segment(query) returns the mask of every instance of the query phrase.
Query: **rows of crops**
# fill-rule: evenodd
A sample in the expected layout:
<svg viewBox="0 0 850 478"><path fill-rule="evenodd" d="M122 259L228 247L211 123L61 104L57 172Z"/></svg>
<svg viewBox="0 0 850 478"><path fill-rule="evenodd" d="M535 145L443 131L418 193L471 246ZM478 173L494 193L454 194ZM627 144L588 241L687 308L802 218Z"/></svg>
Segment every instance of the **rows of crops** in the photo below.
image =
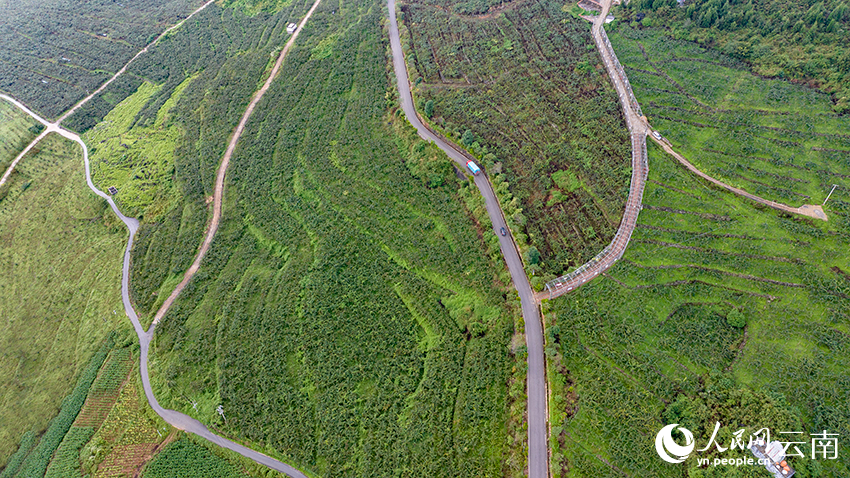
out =
<svg viewBox="0 0 850 478"><path fill-rule="evenodd" d="M224 220L201 271L157 329L152 377L159 402L205 421L225 434L249 443L317 474L340 476L432 475L483 476L503 473L508 449L506 389L512 361L508 348L513 322L481 239L458 199L458 179L446 158L399 126L399 119L387 115L387 93L394 89L388 78L379 4L340 3L323 1L286 61L280 76L254 112L230 165ZM143 244L149 252L173 243L153 236ZM201 187L209 185L204 162L198 163L202 173L190 180Z"/></svg>
<svg viewBox="0 0 850 478"><path fill-rule="evenodd" d="M616 98L590 35L589 24L570 15L558 1L519 2L484 18L463 16L448 2L403 2L402 7L407 57L419 109L430 119L431 124L478 156L491 177L504 176L500 193L508 204L516 197L507 219L525 257L527 269L534 285L541 288L544 282L589 259L609 242L619 223L629 186L629 141Z"/></svg>
<svg viewBox="0 0 850 478"><path fill-rule="evenodd" d="M0 46L0 89L17 98L46 117L55 117L94 90L127 62L130 58L169 26L177 22L203 3L201 0L170 0L166 2L141 0L126 4L102 0L83 4L67 0L52 0L44 2L3 2L0 6Z"/></svg>
<svg viewBox="0 0 850 478"><path fill-rule="evenodd" d="M640 91L639 100L650 121L686 158L708 174L767 199L791 205L821 204L836 183L845 193L850 187L850 117L834 115L826 94L778 80L766 80L753 75L738 61L690 43L671 39L660 29L636 29L622 24L610 38L634 88Z"/></svg>
<svg viewBox="0 0 850 478"><path fill-rule="evenodd" d="M187 439L182 439L172 443L162 450L151 463L146 466L143 474L144 478L193 478L197 477L210 478L233 478L243 474L230 462L219 457L203 447Z"/></svg>
<svg viewBox="0 0 850 478"><path fill-rule="evenodd" d="M723 425L719 441L727 447L732 431L745 427L748 434L765 425L773 431L803 431L803 442L813 433L827 430L844 435L850 431L850 390L841 374L848 368L846 329L850 325L849 282L838 272L846 269L850 227L846 214L849 204L846 196L835 197L825 206L831 222L825 224L762 209L746 200L705 185L656 147L650 148L650 176L638 225L624 258L602 278L547 305L547 349L550 371L560 376L554 381L551 419L554 469L561 476L675 476L724 477L751 476L748 468L720 467L699 468L693 455L680 469L658 460L652 438L665 423L681 423L693 431L700 449L708 441L717 420ZM791 459L800 476L844 476L850 468L850 456L842 451L838 460ZM716 452L699 457L728 457Z"/></svg>
<svg viewBox="0 0 850 478"><path fill-rule="evenodd" d="M51 420L46 431L42 434L23 460L20 460L18 467L8 466L0 474L1 478L28 477L43 476L46 471L54 453L63 441L82 407L92 384L96 378L99 370L110 350L114 345L114 338L110 335L93 357L87 366L82 372L73 391L63 401L57 416ZM25 436L21 443L20 449L28 448L29 439ZM9 465L17 463L18 459L10 461ZM59 457L64 459L64 453Z"/></svg>

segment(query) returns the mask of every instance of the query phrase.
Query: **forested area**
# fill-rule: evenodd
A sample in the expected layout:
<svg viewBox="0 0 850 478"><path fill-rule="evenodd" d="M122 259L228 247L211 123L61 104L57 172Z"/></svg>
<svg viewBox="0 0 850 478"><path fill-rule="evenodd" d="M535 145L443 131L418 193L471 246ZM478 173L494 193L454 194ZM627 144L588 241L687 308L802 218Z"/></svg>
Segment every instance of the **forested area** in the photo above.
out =
<svg viewBox="0 0 850 478"><path fill-rule="evenodd" d="M212 195L213 177L230 135L258 85L287 39L285 24L306 12L309 2L293 2L283 11L246 16L237 9L209 6L131 65L127 73L137 81L114 82L68 119L68 124L81 131L90 147L93 179L102 190L114 185L118 190L115 200L124 212L143 219L133 252L131 290L135 303L144 320L148 319L168 294L175 278L180 277L191 262L202 236L207 219L206 198Z"/></svg>
<svg viewBox="0 0 850 478"><path fill-rule="evenodd" d="M519 2L487 16L466 16L458 6L416 1L402 3L403 39L418 109L430 124L480 158L485 170L498 185L497 192L508 206L505 216L524 255L527 271L538 288L547 280L585 262L608 244L617 228L628 192L630 173L630 142L617 100L590 35L589 24L570 15L559 2L545 0L540 2Z"/></svg>
<svg viewBox="0 0 850 478"><path fill-rule="evenodd" d="M693 431L699 450L707 444L717 421L722 427L716 441L727 448L735 431L745 427L744 439L762 427L769 427L775 440L804 442L800 447L807 456L789 459L800 478L846 476L850 473L850 453L840 448L838 460L811 459L811 435L825 430L845 436L850 432L850 389L845 376L850 363L847 334L850 323L850 286L846 269L850 239L850 204L846 189L838 189L825 207L830 220L825 222L779 213L702 183L656 146L649 145L650 175L637 228L625 256L600 279L544 305L547 328L547 360L553 384L550 419L552 427L553 469L557 477L615 476L760 477L767 473L761 467L700 467L695 459L746 457L749 451L694 453L682 466L672 466L658 459L651 438L666 424L678 423ZM796 436L780 435L781 431L804 433Z"/></svg>
<svg viewBox="0 0 850 478"><path fill-rule="evenodd" d="M125 0L118 2L111 0L86 1L82 3L72 0L19 0L0 2L0 89L48 118L54 118L94 90L115 73L140 50L170 26L184 18L202 4L203 0Z"/></svg>
<svg viewBox="0 0 850 478"><path fill-rule="evenodd" d="M693 41L726 54L750 65L758 75L799 81L832 94L834 112L850 113L850 4L845 0L771 0L755 2L751 0L691 0L678 7L676 0L637 0L626 4L616 15L634 27L658 29L671 38Z"/></svg>
<svg viewBox="0 0 850 478"><path fill-rule="evenodd" d="M280 76L255 110L231 162L224 219L202 269L158 327L151 374L159 401L212 424L214 428L323 476L486 476L522 473L509 465L507 383L513 361L508 347L514 323L485 245L458 197L458 180L447 160L423 142L395 134L401 119L387 116L388 67L380 4L327 2L322 2L285 63ZM149 265L154 251L172 249L174 242L152 237L145 247ZM194 83L182 92L176 108L186 99ZM210 185L205 176L197 176L197 184ZM215 410L221 404L226 422Z"/></svg>

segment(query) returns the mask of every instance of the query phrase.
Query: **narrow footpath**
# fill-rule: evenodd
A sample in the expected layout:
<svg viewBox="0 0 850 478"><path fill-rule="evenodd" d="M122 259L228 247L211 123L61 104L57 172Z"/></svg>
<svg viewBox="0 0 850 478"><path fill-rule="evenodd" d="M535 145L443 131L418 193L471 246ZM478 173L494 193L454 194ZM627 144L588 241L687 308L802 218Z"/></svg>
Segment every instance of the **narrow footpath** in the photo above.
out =
<svg viewBox="0 0 850 478"><path fill-rule="evenodd" d="M524 320L528 353L527 390L528 402L528 478L548 478L548 435L547 420L548 416L543 341L543 329L537 301L528 281L518 250L510 232L505 237L498 233L501 227L509 231L502 210L487 176L483 173L472 177L485 201L487 211L493 226L493 232L499 240L501 251L506 262L515 287L520 296ZM422 138L437 145L465 171L467 159L471 159L465 152L425 126L417 114L414 106L406 67L400 41L395 9L395 0L387 0L391 48L394 68L402 109L408 120Z"/></svg>
<svg viewBox="0 0 850 478"><path fill-rule="evenodd" d="M679 162L691 172L712 183L733 193L767 206L782 211L802 215L825 221L829 221L821 205L815 205L805 204L799 207L795 207L762 198L753 194L749 193L744 190L727 184L703 172L697 168L679 153L672 149L672 145L664 138L660 139L653 137L653 140L662 147L664 151L676 158Z"/></svg>

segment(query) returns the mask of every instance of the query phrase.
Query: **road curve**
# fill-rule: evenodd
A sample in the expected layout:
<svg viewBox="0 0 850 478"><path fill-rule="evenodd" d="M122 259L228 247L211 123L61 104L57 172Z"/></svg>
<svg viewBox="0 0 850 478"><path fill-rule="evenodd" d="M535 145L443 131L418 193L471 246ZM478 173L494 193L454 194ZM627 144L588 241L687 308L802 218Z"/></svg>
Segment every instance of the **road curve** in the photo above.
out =
<svg viewBox="0 0 850 478"><path fill-rule="evenodd" d="M548 474L548 449L547 406L542 324L537 304L512 235L503 236L496 231L503 227L509 231L501 209L490 182L485 173L473 177L475 183L484 199L493 228L493 232L498 237L502 254L506 262L522 304L528 353L527 391L528 397L528 478L546 478ZM425 126L417 115L414 105L399 35L395 9L395 0L387 0L391 47L394 67L402 109L408 120L423 139L434 143L465 170L468 157L458 148Z"/></svg>
<svg viewBox="0 0 850 478"><path fill-rule="evenodd" d="M121 290L125 313L131 321L140 343L140 372L146 397L152 409L168 423L176 428L195 434L217 445L231 450L256 462L295 478L307 478L304 473L287 464L215 434L199 421L179 412L163 408L158 402L150 385L148 367L149 346L153 337L155 326L198 269L202 260L212 241L220 221L225 175L231 156L248 120L256 105L270 86L299 33L319 4L321 0L316 0L301 22L298 28L286 44L262 88L255 94L232 137L218 170L215 187L213 217L203 244L194 262L180 283L157 314L156 319L148 331L144 330L133 307L129 294L130 259L134 236L139 226L138 220L122 214L110 196L96 188L92 181L87 146L77 134L61 128L58 124L74 110L67 111L54 123L50 123L13 98L1 93L0 97L12 103L44 125L45 129L13 162L0 180L1 186L6 180L22 157L44 137L53 132L78 143L82 147L87 185L96 194L106 200L114 212L128 228L129 235L123 261ZM92 97L90 96L74 106L75 110ZM108 81L113 80L125 70L126 66ZM95 91L102 91L108 82ZM210 1L200 8L209 5Z"/></svg>
<svg viewBox="0 0 850 478"><path fill-rule="evenodd" d="M291 466L212 433L200 422L182 413L172 410L164 409L157 401L150 386L147 363L149 346L153 333L153 328L147 332L143 329L130 300L129 293L130 259L134 236L139 226L139 220L122 214L110 196L96 188L92 181L87 146L77 134L61 128L55 123L49 123L12 98L0 93L0 98L10 101L47 127L43 135L53 132L79 144L83 151L86 181L89 188L96 194L106 200L115 214L126 226L129 232L127 244L124 255L121 287L123 304L127 315L133 325L140 342L140 372L146 397L153 410L168 423L176 428L195 434L212 442L275 470L282 472L294 478L308 478L303 473Z"/></svg>
<svg viewBox="0 0 850 478"><path fill-rule="evenodd" d="M601 0L602 11L595 18L591 31L595 42L607 71L617 92L626 124L629 130L632 147L632 156L631 161L632 173L629 193L622 219L617 232L609 245L590 260L572 272L547 283L545 291L537 295L537 299L551 299L572 291L597 277L621 258L627 247L637 222L638 214L642 207L642 198L645 184L648 174L648 166L646 150L646 139L648 128L642 117L639 106L632 93L628 80L613 51L604 30L604 22L612 0Z"/></svg>
<svg viewBox="0 0 850 478"><path fill-rule="evenodd" d="M148 51L148 48L152 46L171 31L181 26L183 23L215 1L216 0L209 0L189 15L184 19L168 28L136 54L117 72L92 93L81 100L71 108L60 116L55 123L50 123L13 98L1 93L1 97L11 102L28 114L43 124L48 128L33 140L14 160L0 179L0 186L2 186L10 175L20 160L39 142L50 132L58 132L59 124L76 110L96 95L102 91L128 68L139 56Z"/></svg>

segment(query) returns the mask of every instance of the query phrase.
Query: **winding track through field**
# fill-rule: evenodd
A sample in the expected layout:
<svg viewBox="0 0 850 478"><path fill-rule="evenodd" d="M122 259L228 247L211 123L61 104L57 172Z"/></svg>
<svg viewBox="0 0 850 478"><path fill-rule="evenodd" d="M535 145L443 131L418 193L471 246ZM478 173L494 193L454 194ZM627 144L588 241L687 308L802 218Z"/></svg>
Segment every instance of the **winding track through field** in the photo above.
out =
<svg viewBox="0 0 850 478"><path fill-rule="evenodd" d="M826 221L829 221L821 205L815 205L805 204L799 207L795 207L762 198L739 188L734 187L708 175L697 168L680 154L673 150L671 144L664 138L660 139L653 137L653 140L662 147L664 151L676 158L680 163L693 173L706 180L733 193L767 206L782 211L802 215Z"/></svg>
<svg viewBox="0 0 850 478"><path fill-rule="evenodd" d="M295 478L308 478L302 472L287 464L210 432L203 423L179 412L163 408L158 402L150 385L148 367L149 346L154 334L155 326L197 271L211 243L220 223L225 176L228 165L242 132L255 107L269 87L279 71L286 55L291 49L298 35L321 1L316 0L282 50L264 85L254 95L231 138L217 173L213 203L213 214L203 243L191 267L158 312L151 327L145 332L133 307L129 294L130 259L134 237L139 227L139 221L122 214L110 196L96 188L91 179L90 165L87 146L77 134L61 128L60 122L74 110L94 96L90 95L53 123L47 121L13 98L1 93L0 98L7 100L44 125L46 129L26 147L18 156L0 180L0 186L4 183L22 157L47 135L54 132L82 146L87 185L96 194L106 200L114 212L128 228L129 234L123 262L121 291L125 312L132 323L140 343L140 372L146 397L153 410L168 423L176 428L198 435L221 447L226 448L266 466ZM108 81L110 82L125 71L129 63ZM212 0L205 4L193 14L210 4ZM163 35L179 25L166 30ZM103 90L105 83L95 93ZM130 62L137 58L140 52Z"/></svg>
<svg viewBox="0 0 850 478"><path fill-rule="evenodd" d="M546 291L536 295L538 300L557 297L576 289L601 274L621 258L627 246L637 222L638 214L642 207L642 196L648 173L648 164L645 145L647 134L653 130L640 112L639 106L634 98L627 78L615 55L604 31L604 21L612 4L611 0L601 0L602 12L593 18L592 35L611 79L617 91L631 137L632 147L632 176L628 198L622 221L613 240L605 249L575 271L546 284ZM826 221L827 217L820 205L804 205L797 208L765 199L722 182L701 171L679 154L675 152L665 139L660 140L652 136L653 140L674 157L691 172L708 181L733 193L778 210L820 219Z"/></svg>

